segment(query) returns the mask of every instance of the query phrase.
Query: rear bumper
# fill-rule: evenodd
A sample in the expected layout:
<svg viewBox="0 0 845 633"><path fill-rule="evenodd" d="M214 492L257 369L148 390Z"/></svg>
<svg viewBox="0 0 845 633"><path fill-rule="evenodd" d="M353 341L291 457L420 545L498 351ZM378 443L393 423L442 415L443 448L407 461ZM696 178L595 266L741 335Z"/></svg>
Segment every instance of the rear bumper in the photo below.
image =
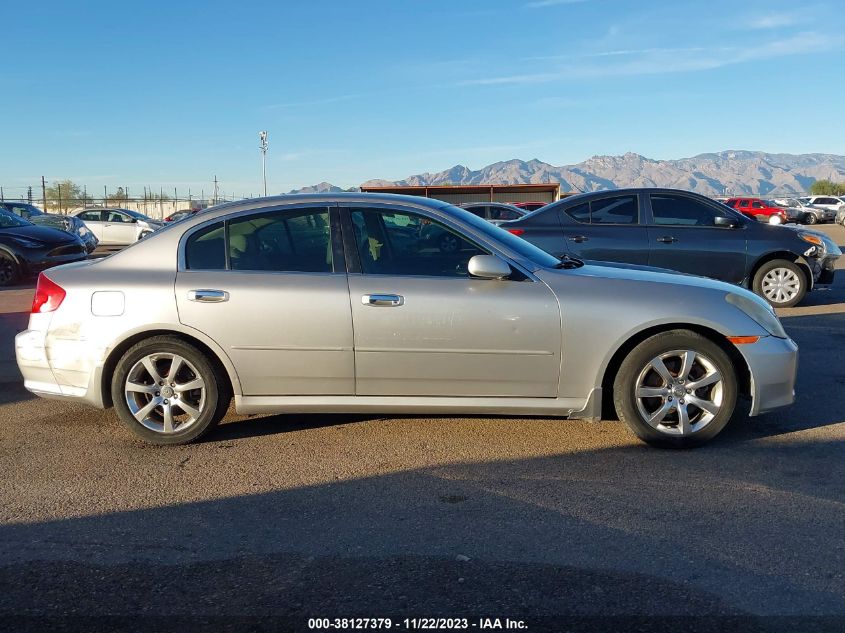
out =
<svg viewBox="0 0 845 633"><path fill-rule="evenodd" d="M795 386L798 363L798 346L791 340L769 336L760 339L757 343L749 345L740 345L736 347L745 359L750 370L752 404L750 415L754 416L791 405L795 398Z"/></svg>
<svg viewBox="0 0 845 633"><path fill-rule="evenodd" d="M36 395L47 398L85 403L100 408L104 408L101 386L102 382L102 365L93 365L80 363L77 369L68 368L61 371L64 377L59 380L50 363L47 349L45 345L45 332L40 330L26 330L15 336L15 351L18 367L24 378L24 387Z"/></svg>

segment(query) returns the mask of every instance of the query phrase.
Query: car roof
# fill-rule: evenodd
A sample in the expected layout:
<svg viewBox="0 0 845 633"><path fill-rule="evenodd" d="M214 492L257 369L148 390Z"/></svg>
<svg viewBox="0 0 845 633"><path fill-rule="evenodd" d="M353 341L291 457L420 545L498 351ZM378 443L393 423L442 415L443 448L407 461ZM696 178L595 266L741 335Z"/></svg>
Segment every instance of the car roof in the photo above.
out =
<svg viewBox="0 0 845 633"><path fill-rule="evenodd" d="M369 203L402 204L439 209L444 207L453 206L449 203L435 199L418 196L379 193L356 192L329 192L321 193L286 194L235 201L218 204L199 211L198 214L204 214L225 210L262 208L276 204L281 205L300 203L323 202L329 203L334 202L346 204L359 203L365 204Z"/></svg>

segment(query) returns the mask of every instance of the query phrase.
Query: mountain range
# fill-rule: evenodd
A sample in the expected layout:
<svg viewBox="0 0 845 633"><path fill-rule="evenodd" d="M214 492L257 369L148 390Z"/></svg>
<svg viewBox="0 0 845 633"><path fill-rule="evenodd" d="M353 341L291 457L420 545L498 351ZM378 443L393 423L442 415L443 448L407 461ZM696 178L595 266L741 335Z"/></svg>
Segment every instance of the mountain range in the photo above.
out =
<svg viewBox="0 0 845 633"><path fill-rule="evenodd" d="M361 186L395 186L489 184L514 184L560 182L562 191L588 191L626 187L668 187L694 191L707 195L803 195L814 181L824 179L840 182L845 181L845 156L830 154L788 154L741 150L730 150L674 160L654 160L632 152L619 156L596 156L574 165L554 166L536 159L525 161L514 159L494 163L478 170L459 165L440 172L418 174L396 181L375 179L365 182ZM290 192L333 192L344 190L326 182Z"/></svg>

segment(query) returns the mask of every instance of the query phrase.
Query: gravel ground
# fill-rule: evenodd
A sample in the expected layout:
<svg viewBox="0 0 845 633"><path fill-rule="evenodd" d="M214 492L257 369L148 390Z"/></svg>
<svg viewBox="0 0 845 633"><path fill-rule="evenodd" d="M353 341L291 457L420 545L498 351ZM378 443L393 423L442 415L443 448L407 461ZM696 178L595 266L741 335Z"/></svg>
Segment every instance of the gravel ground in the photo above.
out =
<svg viewBox="0 0 845 633"><path fill-rule="evenodd" d="M339 415L230 416L205 442L187 447L155 448L135 442L113 414L30 397L21 387L13 360L12 337L25 326L32 287L0 291L0 620L16 630L37 629L306 629L307 618L467 616L469 628L482 628L480 618L524 619L531 630L559 630L564 616L570 630L607 630L617 627L650 630L842 630L845 626L845 412L845 272L831 289L811 293L804 306L783 311L783 324L802 349L797 402L792 408L752 419L740 418L707 447L687 452L654 450L638 443L618 421L586 422L533 418L404 418ZM845 231L836 225L822 228L844 245Z"/></svg>

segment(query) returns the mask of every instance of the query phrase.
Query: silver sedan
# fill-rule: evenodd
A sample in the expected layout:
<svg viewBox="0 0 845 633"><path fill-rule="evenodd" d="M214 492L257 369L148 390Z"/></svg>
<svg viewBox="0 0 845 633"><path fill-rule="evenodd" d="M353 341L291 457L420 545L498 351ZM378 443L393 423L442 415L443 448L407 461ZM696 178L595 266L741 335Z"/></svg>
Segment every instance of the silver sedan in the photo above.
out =
<svg viewBox="0 0 845 633"><path fill-rule="evenodd" d="M28 328L16 337L17 360L28 390L43 397L71 399L102 408L114 406L121 420L142 439L161 445L197 440L222 418L232 398L239 413L330 412L461 413L601 418L603 403L610 404L638 437L654 445L684 447L699 444L717 435L733 416L740 395L749 398L751 416L793 403L797 349L766 302L742 288L711 280L650 269L559 260L473 214L441 202L413 197L366 194L317 194L260 199L218 206L160 230L143 241L105 259L54 268L40 276ZM457 248L444 250L428 239L433 231L453 235Z"/></svg>

